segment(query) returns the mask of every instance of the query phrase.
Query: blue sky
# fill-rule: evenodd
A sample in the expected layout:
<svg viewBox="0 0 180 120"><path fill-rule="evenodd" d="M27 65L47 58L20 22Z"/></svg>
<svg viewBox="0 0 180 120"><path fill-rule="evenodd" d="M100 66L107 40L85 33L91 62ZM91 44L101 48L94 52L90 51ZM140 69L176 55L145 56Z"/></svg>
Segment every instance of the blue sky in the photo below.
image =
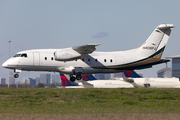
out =
<svg viewBox="0 0 180 120"><path fill-rule="evenodd" d="M0 42L1 40L0 49L0 62L1 64L8 59L9 47L8 40L11 39L11 56L20 51L31 49L56 48L63 48L93 43L100 43L101 45L97 47L97 51L117 51L126 50L138 47L146 40L155 28L157 26L162 23L173 24L177 27L173 29L162 58L170 56L179 55L180 47L179 32L180 34L180 17L179 13L180 9L180 0L155 0L147 1L139 0L135 1L129 0L124 1L116 0L91 0L87 1L83 0L28 0L0 0ZM164 68L166 64L162 64L149 69L139 70L136 72L142 72L145 77L157 77L157 70ZM30 77L34 78L43 72L22 72L17 80L22 80L23 77ZM0 77L7 77L8 73L8 70L0 66ZM167 67L171 67L171 63L169 63Z"/></svg>

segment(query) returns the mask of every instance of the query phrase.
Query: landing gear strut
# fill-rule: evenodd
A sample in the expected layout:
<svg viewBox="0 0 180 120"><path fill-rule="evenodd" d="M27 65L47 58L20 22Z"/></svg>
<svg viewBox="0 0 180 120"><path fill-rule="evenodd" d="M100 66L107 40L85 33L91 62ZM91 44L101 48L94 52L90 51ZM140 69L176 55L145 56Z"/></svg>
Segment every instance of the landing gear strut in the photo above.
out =
<svg viewBox="0 0 180 120"><path fill-rule="evenodd" d="M82 79L81 74L82 73L77 73L75 78L73 75L70 75L70 81L73 82L77 79L77 80L81 80Z"/></svg>
<svg viewBox="0 0 180 120"><path fill-rule="evenodd" d="M14 78L18 78L19 76L18 72L19 74L21 71L22 70L14 69L14 74L15 72L14 77Z"/></svg>
<svg viewBox="0 0 180 120"><path fill-rule="evenodd" d="M77 74L76 77L77 80L81 80L82 79L81 74Z"/></svg>
<svg viewBox="0 0 180 120"><path fill-rule="evenodd" d="M19 76L19 74L14 74L14 78L18 78Z"/></svg>

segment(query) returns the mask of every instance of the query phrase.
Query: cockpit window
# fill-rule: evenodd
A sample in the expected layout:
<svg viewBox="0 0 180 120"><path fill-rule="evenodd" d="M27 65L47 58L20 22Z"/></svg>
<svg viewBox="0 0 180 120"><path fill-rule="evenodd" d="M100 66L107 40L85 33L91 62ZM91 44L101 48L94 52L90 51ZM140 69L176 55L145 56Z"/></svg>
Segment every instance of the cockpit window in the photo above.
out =
<svg viewBox="0 0 180 120"><path fill-rule="evenodd" d="M20 57L21 55L22 54L17 54L12 57Z"/></svg>
<svg viewBox="0 0 180 120"><path fill-rule="evenodd" d="M27 57L27 54L22 54L21 57Z"/></svg>
<svg viewBox="0 0 180 120"><path fill-rule="evenodd" d="M27 54L25 53L21 54L17 54L12 57L27 57Z"/></svg>

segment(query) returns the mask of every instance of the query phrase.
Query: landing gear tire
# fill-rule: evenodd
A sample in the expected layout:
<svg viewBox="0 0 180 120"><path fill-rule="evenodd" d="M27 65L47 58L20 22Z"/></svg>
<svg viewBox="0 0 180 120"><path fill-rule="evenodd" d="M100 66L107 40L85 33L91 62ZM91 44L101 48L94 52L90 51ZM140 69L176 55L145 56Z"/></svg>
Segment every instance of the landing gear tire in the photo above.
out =
<svg viewBox="0 0 180 120"><path fill-rule="evenodd" d="M83 79L82 78L81 75L76 75L76 79L79 80Z"/></svg>
<svg viewBox="0 0 180 120"><path fill-rule="evenodd" d="M18 74L14 74L14 78L18 78L20 76Z"/></svg>
<svg viewBox="0 0 180 120"><path fill-rule="evenodd" d="M73 82L77 79L73 76L71 76L70 79L71 82Z"/></svg>

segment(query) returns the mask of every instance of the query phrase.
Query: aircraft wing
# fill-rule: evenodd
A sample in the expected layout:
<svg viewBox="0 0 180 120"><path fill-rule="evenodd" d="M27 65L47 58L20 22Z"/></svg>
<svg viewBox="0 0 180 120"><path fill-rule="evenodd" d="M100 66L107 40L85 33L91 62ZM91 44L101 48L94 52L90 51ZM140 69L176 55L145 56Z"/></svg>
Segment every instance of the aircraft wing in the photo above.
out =
<svg viewBox="0 0 180 120"><path fill-rule="evenodd" d="M70 61L80 59L83 54L89 54L96 50L96 46L98 46L101 44L87 44L89 45L84 45L76 47L61 49L57 51L54 52L54 54L55 60L60 61Z"/></svg>
<svg viewBox="0 0 180 120"><path fill-rule="evenodd" d="M134 78L123 78L124 81L131 84L135 87L139 87L138 86L134 81Z"/></svg>
<svg viewBox="0 0 180 120"><path fill-rule="evenodd" d="M87 82L83 81L82 82L83 87L88 88L93 88L93 85Z"/></svg>
<svg viewBox="0 0 180 120"><path fill-rule="evenodd" d="M72 49L81 54L89 54L96 50L96 46L99 46L101 44L87 44L89 45L84 45L76 47L72 47Z"/></svg>
<svg viewBox="0 0 180 120"><path fill-rule="evenodd" d="M123 77L123 80L129 83L133 83L135 81L131 78L129 78L125 77L124 79Z"/></svg>

